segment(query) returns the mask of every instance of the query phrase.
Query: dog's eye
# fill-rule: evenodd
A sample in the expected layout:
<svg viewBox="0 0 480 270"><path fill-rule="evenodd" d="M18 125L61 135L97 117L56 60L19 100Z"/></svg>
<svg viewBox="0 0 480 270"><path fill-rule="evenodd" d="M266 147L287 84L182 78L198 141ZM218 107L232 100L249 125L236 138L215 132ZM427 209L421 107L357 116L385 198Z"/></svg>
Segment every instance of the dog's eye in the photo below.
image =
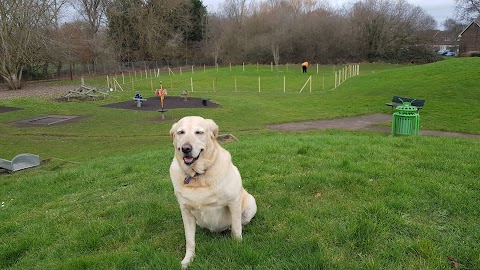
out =
<svg viewBox="0 0 480 270"><path fill-rule="evenodd" d="M182 135L186 133L183 131L177 131L178 136L179 135Z"/></svg>
<svg viewBox="0 0 480 270"><path fill-rule="evenodd" d="M195 134L200 135L204 134L204 132L202 131L196 131Z"/></svg>

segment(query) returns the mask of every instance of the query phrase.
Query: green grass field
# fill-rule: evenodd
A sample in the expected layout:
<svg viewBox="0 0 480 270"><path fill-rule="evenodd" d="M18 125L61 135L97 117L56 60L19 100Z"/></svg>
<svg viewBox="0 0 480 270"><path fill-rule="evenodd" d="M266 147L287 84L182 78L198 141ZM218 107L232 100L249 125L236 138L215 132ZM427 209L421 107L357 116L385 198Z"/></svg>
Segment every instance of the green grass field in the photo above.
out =
<svg viewBox="0 0 480 270"><path fill-rule="evenodd" d="M242 175L245 187L257 200L258 212L252 223L245 227L243 241L238 243L226 233L216 234L201 229L197 230L197 252L190 269L453 269L452 259L457 261L461 269L480 269L480 210L480 141L476 139L419 136L391 137L386 133L334 130L299 132L279 132L265 129L267 124L391 112L385 104L395 95L426 99L421 121L422 129L427 129L480 134L478 66L480 58L449 60L421 66L407 66L376 64L360 64L360 75L349 79L333 90L333 66L321 66L318 74L313 66L305 76L297 66L271 71L270 66L247 66L245 73L241 67L202 70L170 76L163 72L159 78L136 81L134 93L126 82L123 91L113 92L106 100L59 102L35 97L0 101L0 106L18 107L22 110L0 114L0 157L9 159L22 152L38 153L45 161L41 166L12 174L0 174L0 269L179 269L185 251L182 221L168 173L173 153L168 131L175 120L187 115L199 115L216 120L221 133L233 133L241 141L225 144ZM179 95L182 90L190 90L190 81L195 82L191 97L207 97L222 105L216 109L180 109L167 111L167 121L160 121L159 113L106 108L99 105L129 100L137 92L152 97L151 84L158 85L160 79L171 95ZM83 115L81 121L47 127L16 127L14 121L47 114ZM87 84L105 86L105 77L87 78ZM310 74L312 78L312 92L307 88L298 93ZM288 83L283 94L283 75ZM261 77L261 93L258 92L258 77Z"/></svg>

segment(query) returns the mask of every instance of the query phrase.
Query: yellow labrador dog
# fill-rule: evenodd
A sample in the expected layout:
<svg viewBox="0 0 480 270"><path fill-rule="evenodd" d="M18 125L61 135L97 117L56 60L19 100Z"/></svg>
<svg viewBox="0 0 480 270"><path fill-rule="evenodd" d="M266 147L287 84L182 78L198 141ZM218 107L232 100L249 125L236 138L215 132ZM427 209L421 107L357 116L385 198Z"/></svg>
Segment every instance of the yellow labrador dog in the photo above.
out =
<svg viewBox="0 0 480 270"><path fill-rule="evenodd" d="M237 167L233 165L230 153L217 143L218 127L213 120L195 116L189 116L181 119L173 125L170 131L175 149L174 157L170 167L170 174L177 200L179 204L184 225L186 242L186 255L181 262L182 268L186 268L193 259L195 252L195 235L196 225L210 230L214 232L219 232L231 228L232 234L235 238L241 240L242 236L242 225L249 223L256 213L257 208L255 199L243 188L240 174Z"/></svg>

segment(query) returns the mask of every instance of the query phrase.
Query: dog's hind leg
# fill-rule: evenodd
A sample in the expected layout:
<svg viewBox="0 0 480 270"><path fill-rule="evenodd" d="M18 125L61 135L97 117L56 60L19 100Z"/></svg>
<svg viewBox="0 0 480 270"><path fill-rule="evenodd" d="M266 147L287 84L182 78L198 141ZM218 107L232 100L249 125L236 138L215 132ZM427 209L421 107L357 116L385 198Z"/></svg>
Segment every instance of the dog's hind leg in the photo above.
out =
<svg viewBox="0 0 480 270"><path fill-rule="evenodd" d="M244 201L242 203L242 223L243 225L248 224L255 215L257 210L257 207L255 199L251 194L248 194L244 189L244 195L246 192L246 196L242 196Z"/></svg>

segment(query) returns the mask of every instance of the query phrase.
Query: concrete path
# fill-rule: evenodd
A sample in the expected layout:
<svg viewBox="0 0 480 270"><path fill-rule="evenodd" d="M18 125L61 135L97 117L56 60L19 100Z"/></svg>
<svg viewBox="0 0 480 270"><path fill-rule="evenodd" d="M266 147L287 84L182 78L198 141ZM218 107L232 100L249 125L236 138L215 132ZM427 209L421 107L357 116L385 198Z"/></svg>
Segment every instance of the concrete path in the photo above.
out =
<svg viewBox="0 0 480 270"><path fill-rule="evenodd" d="M323 120L319 120L272 125L267 126L267 128L276 130L291 131L322 130L320 129L336 129L359 130L367 130L391 133L391 126L374 126L377 124L391 122L392 116L387 114L373 114L369 115L352 117ZM427 130L420 130L420 135L435 136L457 137L470 138L475 138L480 139L480 135L462 133Z"/></svg>

